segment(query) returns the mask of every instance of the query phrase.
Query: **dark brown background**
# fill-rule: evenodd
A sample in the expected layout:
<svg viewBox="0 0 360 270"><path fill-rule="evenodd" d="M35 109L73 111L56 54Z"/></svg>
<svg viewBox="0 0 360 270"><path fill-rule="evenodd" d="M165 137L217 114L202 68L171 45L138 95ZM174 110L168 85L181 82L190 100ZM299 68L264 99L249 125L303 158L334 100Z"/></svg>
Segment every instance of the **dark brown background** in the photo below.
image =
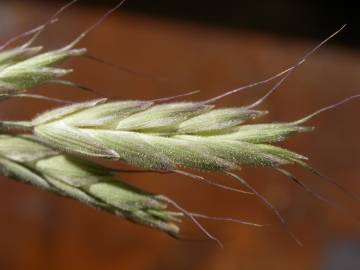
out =
<svg viewBox="0 0 360 270"><path fill-rule="evenodd" d="M339 213L296 187L282 176L268 169L244 169L240 174L255 186L277 206L289 222L291 228L304 244L302 248L296 245L279 225L272 212L254 197L235 194L197 183L184 177L149 174L122 176L128 181L150 191L169 195L190 210L221 216L230 216L273 225L265 230L222 222L204 222L211 231L224 241L225 249L220 251L210 242L193 243L177 241L162 234L94 210L73 201L56 196L1 178L0 199L0 269L251 269L331 269L360 269L360 230L353 218L358 217L359 204L318 179L298 168L289 168L315 189L335 201L341 202L351 214ZM202 90L192 99L199 100L211 97L238 86L265 78L289 66L329 33L310 40L275 36L256 32L203 25L185 21L165 19L121 11L113 15L81 43L95 55L105 60L143 72L168 78L167 82L158 82L144 77L127 74L85 59L72 60L64 65L76 69L69 79L100 91L105 95L116 95L120 98L135 99L151 99L178 94L191 90ZM360 73L359 50L342 47L330 42L297 71L262 107L272 112L262 121L286 121L296 119L343 98L360 92ZM320 116L310 122L318 128L313 133L299 135L286 142L286 146L310 157L311 164L355 192L360 193L358 177L360 155L358 119L359 101L353 102ZM30 1L6 1L1 6L1 41L43 22L58 8L59 4L47 5ZM50 49L62 46L95 21L107 10L103 7L87 8L80 3L63 14L59 23L53 26L42 36L41 43ZM21 100L2 103L1 118L14 119L28 119L43 109L55 105L31 100ZM95 97L77 90L58 86L45 86L33 90L38 93L77 100ZM250 103L265 93L269 86L249 90L222 100L218 106L236 106ZM214 179L230 185L238 185L222 175L213 175ZM191 223L186 223L183 227L197 237L202 235L191 229ZM358 30L348 27L347 34Z"/></svg>

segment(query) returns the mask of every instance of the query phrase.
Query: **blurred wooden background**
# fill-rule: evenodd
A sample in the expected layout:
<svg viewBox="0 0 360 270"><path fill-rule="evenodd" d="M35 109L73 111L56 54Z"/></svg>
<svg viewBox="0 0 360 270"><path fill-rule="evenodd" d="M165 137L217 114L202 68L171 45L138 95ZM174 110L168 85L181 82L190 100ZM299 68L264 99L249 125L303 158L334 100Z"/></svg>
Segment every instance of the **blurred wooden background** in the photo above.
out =
<svg viewBox="0 0 360 270"><path fill-rule="evenodd" d="M49 194L4 178L0 183L0 269L221 269L265 269L269 270L308 269L360 269L360 226L353 220L358 218L359 205L336 189L301 169L289 168L316 190L346 207L350 213L340 213L295 186L282 176L268 169L244 169L239 173L255 186L278 207L289 223L290 228L304 242L304 247L299 247L289 238L272 213L257 198L216 189L184 177L152 174L123 175L124 179L147 190L168 195L193 211L219 216L230 216L261 223L272 223L270 227L261 229L223 222L202 222L225 243L225 250L220 250L210 242L187 242L177 241L157 232L89 208L76 202ZM303 40L201 25L178 20L167 20L119 11L88 36L81 45L89 48L92 54L104 60L142 72L169 79L164 82L120 72L110 67L81 58L65 63L76 70L68 79L97 90L106 95L114 95L126 99L153 99L194 90L202 91L191 99L200 100L209 98L245 84L263 79L288 67L330 33L325 33L316 40ZM360 92L360 54L357 50L334 46L331 41L303 66L273 95L261 107L272 112L261 121L283 121L294 120L343 98ZM317 127L316 132L296 136L284 144L288 147L310 157L310 163L354 192L360 193L359 172L360 153L359 136L359 101L354 101L333 111L325 113L310 122ZM44 22L58 7L58 3L45 5L30 1L9 1L0 6L0 36L2 43L11 36ZM49 49L64 45L99 18L106 10L102 8L83 8L81 2L61 15L60 21L46 31L39 42ZM12 100L1 104L1 119L28 119L54 104L30 100ZM218 106L236 106L248 104L263 95L271 86L267 85L240 93L220 101ZM45 86L32 91L57 97L79 100L96 97L87 93L60 86ZM223 183L238 186L232 180L219 174L211 177ZM191 223L185 223L185 230L201 238L201 233L195 234ZM344 31L357 31L350 27Z"/></svg>

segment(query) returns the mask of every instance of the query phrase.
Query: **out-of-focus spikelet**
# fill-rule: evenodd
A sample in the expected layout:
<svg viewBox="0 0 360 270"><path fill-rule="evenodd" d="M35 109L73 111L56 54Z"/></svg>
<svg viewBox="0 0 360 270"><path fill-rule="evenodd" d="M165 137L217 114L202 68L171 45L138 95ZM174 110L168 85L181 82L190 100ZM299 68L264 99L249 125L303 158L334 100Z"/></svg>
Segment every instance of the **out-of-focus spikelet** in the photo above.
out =
<svg viewBox="0 0 360 270"><path fill-rule="evenodd" d="M181 213L166 210L168 204L159 196L148 193L127 184L123 182L110 170L93 162L62 154L35 141L33 137L24 135L15 136L11 135L0 135L0 174L12 177L18 180L41 188L45 190L78 200L91 206L125 218L131 221L161 230L172 235L177 235L179 232L179 228L176 224Z"/></svg>

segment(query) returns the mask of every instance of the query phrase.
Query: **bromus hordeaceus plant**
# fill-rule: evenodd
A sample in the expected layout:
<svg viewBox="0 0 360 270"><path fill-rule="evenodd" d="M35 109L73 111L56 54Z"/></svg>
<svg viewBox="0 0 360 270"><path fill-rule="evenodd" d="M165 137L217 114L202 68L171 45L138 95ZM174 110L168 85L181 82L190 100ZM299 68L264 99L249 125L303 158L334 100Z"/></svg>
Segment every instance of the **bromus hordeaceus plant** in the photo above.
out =
<svg viewBox="0 0 360 270"><path fill-rule="evenodd" d="M116 214L120 214L131 220L151 226L175 235L179 230L175 223L184 213L189 217L213 240L218 240L207 232L194 218L207 216L189 213L172 201L163 196L155 196L135 189L116 181L110 169L85 161L81 157L110 159L122 161L142 169L183 174L223 188L246 193L254 193L272 209L285 226L286 223L276 208L247 182L233 172L244 166L267 167L273 168L285 175L318 198L336 207L326 199L311 190L282 166L292 164L297 164L318 175L317 171L308 165L306 157L276 145L276 143L285 140L291 135L311 131L313 127L305 126L306 122L318 114L360 96L355 95L294 122L251 124L251 120L262 116L268 112L255 109L272 93L313 53L343 28L322 42L291 67L265 80L242 87L205 101L197 102L175 102L165 103L166 99L154 101L115 101L104 98L69 105L42 113L30 121L0 121L0 127L4 129L21 129L33 132L33 137L4 135L0 141L0 149L3 171L20 179L67 196L86 202L93 206ZM0 64L0 89L4 98L13 97L30 87L46 83L62 83L76 85L56 78L66 75L72 70L54 67L69 57L85 55L86 49L73 49L81 39L99 23L96 23L73 42L61 49L40 54L34 48ZM226 96L263 83L281 78L266 95L251 105L233 108L217 108L213 103ZM242 191L218 184L197 175L182 170L184 169L222 172L241 182L249 191ZM2 139L7 140L21 140L20 147L12 156L12 150L8 143L3 146L5 150L1 152ZM44 25L33 31L37 34L56 19L59 12ZM170 212L164 208L167 203L172 204L182 213ZM58 164L63 164L67 169L64 176L59 176L57 169ZM42 149L26 156L22 151L29 151L33 148L44 149L45 156L41 156ZM122 5L123 1L103 17ZM125 207L134 207L131 211ZM337 183L328 179L342 189ZM18 171L24 172L23 176Z"/></svg>

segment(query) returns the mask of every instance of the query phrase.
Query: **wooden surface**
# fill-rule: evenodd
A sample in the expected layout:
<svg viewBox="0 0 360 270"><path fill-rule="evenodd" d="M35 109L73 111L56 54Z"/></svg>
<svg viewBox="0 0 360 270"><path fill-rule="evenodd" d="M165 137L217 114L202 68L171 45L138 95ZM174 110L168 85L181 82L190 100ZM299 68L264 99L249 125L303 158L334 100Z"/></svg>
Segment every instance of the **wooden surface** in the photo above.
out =
<svg viewBox="0 0 360 270"><path fill-rule="evenodd" d="M348 248L357 255L339 263L343 266L358 263L359 256L360 227L352 219L358 217L359 205L329 185L301 169L295 167L290 169L315 189L348 209L349 213L339 213L295 186L282 176L269 169L244 169L239 173L277 206L288 221L291 229L302 241L305 247L299 247L290 239L273 214L256 197L236 194L204 185L184 177L152 174L123 175L124 179L147 190L168 195L190 210L218 216L230 216L273 225L262 229L223 222L204 222L209 230L223 240L225 247L222 251L210 242L180 242L160 233L94 210L75 202L5 179L0 180L0 269L210 269L265 269L269 270L340 269L327 267L328 263ZM107 61L168 79L164 82L120 72L107 66L84 59L72 60L64 65L76 69L69 79L99 91L105 95L114 95L125 99L154 99L200 89L200 94L193 96L193 100L206 99L242 85L263 79L282 70L292 64L329 33L316 40L302 40L195 25L184 22L159 19L118 12L88 36L82 43L95 55ZM294 120L343 98L360 92L360 70L359 51L333 46L330 42L303 66L273 95L260 107L272 112L261 121L285 121ZM360 193L359 170L360 153L359 138L359 101L354 101L331 112L325 113L310 122L318 128L313 133L298 135L286 142L286 146L309 157L312 165L353 191ZM56 10L57 6L46 6L30 1L10 2L2 10L1 41L41 23ZM62 46L99 18L106 10L81 8L81 3L61 16L60 22L50 28L40 40L50 49ZM55 105L31 100L17 100L2 103L0 117L10 119L29 119L38 112ZM267 85L234 95L218 102L218 106L236 106L248 104L263 95L271 86ZM95 97L86 93L60 86L43 86L33 92L77 100ZM220 174L210 176L222 183L237 186L235 182ZM203 237L186 221L183 228L195 238ZM350 28L345 31L357 31Z"/></svg>

